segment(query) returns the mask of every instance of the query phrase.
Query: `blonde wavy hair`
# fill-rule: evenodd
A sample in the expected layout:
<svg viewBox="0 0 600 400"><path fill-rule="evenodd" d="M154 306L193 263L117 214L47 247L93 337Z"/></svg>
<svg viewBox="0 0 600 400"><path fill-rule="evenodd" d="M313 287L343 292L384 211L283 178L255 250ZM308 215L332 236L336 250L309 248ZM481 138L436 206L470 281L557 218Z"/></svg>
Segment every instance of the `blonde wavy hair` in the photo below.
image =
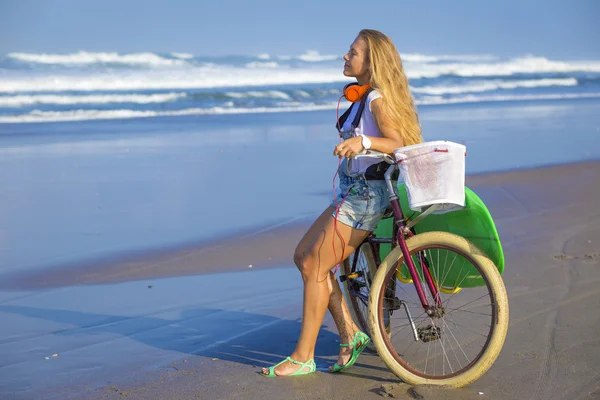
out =
<svg viewBox="0 0 600 400"><path fill-rule="evenodd" d="M407 78L405 74L399 53L391 40L384 34L376 30L364 29L359 32L358 36L367 42L371 75L370 86L379 91L383 97L385 109L391 120L393 127L401 134L405 147L423 142L421 128L413 98L411 94Z"/></svg>

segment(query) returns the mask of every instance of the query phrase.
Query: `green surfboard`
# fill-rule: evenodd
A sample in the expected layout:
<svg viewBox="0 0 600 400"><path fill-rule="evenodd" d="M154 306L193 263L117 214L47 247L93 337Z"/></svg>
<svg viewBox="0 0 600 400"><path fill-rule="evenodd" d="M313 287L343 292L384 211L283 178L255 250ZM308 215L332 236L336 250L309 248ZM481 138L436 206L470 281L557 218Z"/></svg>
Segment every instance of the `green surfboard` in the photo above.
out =
<svg viewBox="0 0 600 400"><path fill-rule="evenodd" d="M494 263L501 274L504 269L504 258L501 243L493 220L487 208L481 199L469 188L465 187L465 208L444 214L430 214L416 224L413 228L417 234L432 231L445 231L461 236L469 240L485 253ZM453 263L451 272L444 275L444 281L441 285L447 288L459 287L463 288L481 286L485 284L478 273L462 256L457 263ZM398 189L401 206L406 218L411 220L417 217L421 213L410 210L405 184L399 184ZM386 218L379 223L375 231L376 237L391 237L392 231L393 218ZM443 252L436 251L429 255L433 265L437 265L438 258L447 257ZM384 244L379 248L382 260L388 255L392 245ZM403 278L410 277L404 266L400 273Z"/></svg>

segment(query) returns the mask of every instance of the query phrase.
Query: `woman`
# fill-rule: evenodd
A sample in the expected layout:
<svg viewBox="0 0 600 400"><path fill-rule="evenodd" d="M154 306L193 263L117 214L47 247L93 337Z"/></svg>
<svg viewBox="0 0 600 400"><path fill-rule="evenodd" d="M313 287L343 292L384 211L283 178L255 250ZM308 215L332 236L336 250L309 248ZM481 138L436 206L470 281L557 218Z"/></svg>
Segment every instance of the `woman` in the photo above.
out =
<svg viewBox="0 0 600 400"><path fill-rule="evenodd" d="M355 77L360 88L373 88L369 91L357 128L352 130L353 115L352 111L340 129L345 140L336 146L333 155L344 159L339 171L340 186L333 202L312 225L297 246L293 259L301 273L304 282L303 315L301 333L294 352L282 362L269 368L263 368L262 373L269 376L283 376L302 375L315 372L314 353L318 334L327 308L331 312L340 335L340 352L337 362L329 371L338 372L352 366L369 341L368 336L360 331L351 318L338 283L332 271L335 266L354 252L356 248L377 225L389 203L389 196L383 176L380 160L366 158L348 161L366 148L390 154L397 148L422 142L420 125L398 51L387 36L375 30L362 30L352 44L349 51L344 57L344 76ZM352 110L356 115L359 103L353 103Z"/></svg>

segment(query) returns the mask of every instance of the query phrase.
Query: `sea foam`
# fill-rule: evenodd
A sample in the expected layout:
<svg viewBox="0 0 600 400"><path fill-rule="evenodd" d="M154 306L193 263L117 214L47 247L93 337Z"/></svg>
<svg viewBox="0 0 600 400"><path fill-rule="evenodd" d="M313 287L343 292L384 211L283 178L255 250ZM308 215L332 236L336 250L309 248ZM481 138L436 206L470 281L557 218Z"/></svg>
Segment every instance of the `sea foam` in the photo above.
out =
<svg viewBox="0 0 600 400"><path fill-rule="evenodd" d="M68 121L98 120L160 117L194 115L250 114L263 113L296 112L302 112L324 110L336 110L338 102L329 102L324 104L313 104L291 103L295 105L268 107L233 107L233 103L229 103L227 107L193 108L169 111L139 110L124 109L104 110L41 111L35 110L25 114L0 116L0 123L34 123ZM417 105L436 105L468 103L546 100L573 99L600 98L600 93L580 93L576 94L553 94L521 95L495 95L485 96L469 95L452 98L445 98L438 96L429 96L417 101ZM346 108L349 104L344 102L341 107Z"/></svg>
<svg viewBox="0 0 600 400"><path fill-rule="evenodd" d="M17 60L32 63L63 65L106 64L144 65L153 66L178 66L185 65L185 61L181 59L168 59L153 53L139 53L129 54L107 53L95 53L80 51L81 52L70 54L22 53L9 53L8 57ZM178 56L178 58L189 58L187 54L182 57Z"/></svg>

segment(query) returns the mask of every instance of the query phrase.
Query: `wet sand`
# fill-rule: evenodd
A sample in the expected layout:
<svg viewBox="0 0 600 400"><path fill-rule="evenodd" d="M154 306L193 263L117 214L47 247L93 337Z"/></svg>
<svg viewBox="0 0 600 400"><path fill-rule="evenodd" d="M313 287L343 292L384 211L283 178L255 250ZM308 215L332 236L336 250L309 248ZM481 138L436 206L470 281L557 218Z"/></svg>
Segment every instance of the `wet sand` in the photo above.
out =
<svg viewBox="0 0 600 400"><path fill-rule="evenodd" d="M506 343L495 365L479 380L466 389L409 387L389 372L375 353L365 353L350 371L336 376L324 371L336 360L338 342L333 320L326 318L317 346L318 374L298 378L270 379L257 375L261 367L277 362L292 351L300 329L302 285L298 274L291 262L294 247L310 222L310 218L272 225L213 242L136 255L120 260L105 260L85 268L74 266L20 275L5 275L0 292L0 355L0 397L15 399L265 399L297 398L316 399L381 398L518 399L600 399L600 269L600 162L595 161L526 170L469 176L466 183L484 200L496 222L505 252L506 268L503 277L508 291L511 317Z"/></svg>

